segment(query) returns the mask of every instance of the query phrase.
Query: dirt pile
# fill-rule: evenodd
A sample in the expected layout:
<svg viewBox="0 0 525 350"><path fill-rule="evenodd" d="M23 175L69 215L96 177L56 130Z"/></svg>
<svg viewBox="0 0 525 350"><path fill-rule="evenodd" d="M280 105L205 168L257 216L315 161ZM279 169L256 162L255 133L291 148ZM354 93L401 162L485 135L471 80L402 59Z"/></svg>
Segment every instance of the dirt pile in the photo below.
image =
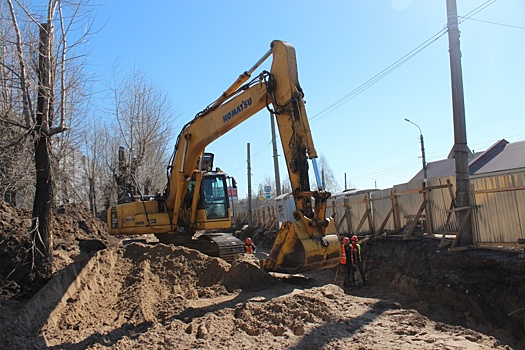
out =
<svg viewBox="0 0 525 350"><path fill-rule="evenodd" d="M12 299L21 299L28 298L42 286L29 284L31 272L31 239L30 235L31 223L31 211L13 208L4 201L0 199L0 297ZM55 273L74 262L89 258L94 252L107 246L115 246L119 241L108 235L105 223L93 217L86 207L76 204L66 204L57 208L53 215L51 230L53 238L53 272Z"/></svg>
<svg viewBox="0 0 525 350"><path fill-rule="evenodd" d="M196 349L239 349L248 348L269 349L284 348L307 349L339 349L349 347L359 349L411 348L416 349L432 348L477 349L503 348L496 339L466 328L436 322L411 309L404 309L400 303L350 295L334 284L321 285L321 280L303 276L287 277L272 276L256 268L249 257L234 263L235 269L225 262L182 247L158 245L131 244L123 248L100 251L82 269L71 284L65 283L60 273L35 296L39 303L29 304L20 312L16 323L29 331L23 336L11 337L9 348L94 349L105 347L117 349L155 349L159 348ZM237 288L240 273L249 270L266 281L263 285L255 283L257 278L245 285L253 291L247 292ZM325 271L324 279L333 278L332 271ZM51 311L45 313L39 312L38 308Z"/></svg>

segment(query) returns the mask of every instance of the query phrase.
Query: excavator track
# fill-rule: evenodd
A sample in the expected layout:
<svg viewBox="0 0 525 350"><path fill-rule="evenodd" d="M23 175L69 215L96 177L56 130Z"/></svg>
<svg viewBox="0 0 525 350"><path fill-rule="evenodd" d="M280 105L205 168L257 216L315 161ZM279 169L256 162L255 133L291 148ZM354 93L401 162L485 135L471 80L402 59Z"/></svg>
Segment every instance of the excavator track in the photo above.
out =
<svg viewBox="0 0 525 350"><path fill-rule="evenodd" d="M186 242L182 245L199 251L207 255L214 257L218 257L230 263L232 263L236 255L244 253L244 246L241 240L228 233L207 233L201 235L196 239Z"/></svg>
<svg viewBox="0 0 525 350"><path fill-rule="evenodd" d="M204 234L198 238L211 241L215 243L217 247L217 256L221 258L230 263L233 261L238 254L244 254L244 246L242 242L238 239L230 234L226 233L213 233L209 234Z"/></svg>

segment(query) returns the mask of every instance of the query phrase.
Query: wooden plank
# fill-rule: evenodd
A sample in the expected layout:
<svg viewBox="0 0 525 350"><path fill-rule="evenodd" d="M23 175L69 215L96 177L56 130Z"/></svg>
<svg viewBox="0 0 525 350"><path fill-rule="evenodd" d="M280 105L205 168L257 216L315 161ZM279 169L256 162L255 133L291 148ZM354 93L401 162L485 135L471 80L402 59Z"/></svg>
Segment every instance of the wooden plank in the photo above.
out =
<svg viewBox="0 0 525 350"><path fill-rule="evenodd" d="M394 207L392 206L385 218L381 224L378 230L377 230L375 235L377 236L381 235L390 217L394 211Z"/></svg>
<svg viewBox="0 0 525 350"><path fill-rule="evenodd" d="M367 209L363 215L363 217L361 219L359 224L354 233L356 234L359 233L361 228L369 215L371 210L369 209Z"/></svg>
<svg viewBox="0 0 525 350"><path fill-rule="evenodd" d="M463 229L465 225L468 221L470 217L472 211L470 207L463 207L461 208L466 208L468 209L467 212L462 221L459 228L458 229L458 235L456 235L456 237L453 242L451 248L454 248L459 242L460 237Z"/></svg>
<svg viewBox="0 0 525 350"><path fill-rule="evenodd" d="M405 234L404 239L408 239L412 234L422 213L426 206L427 202L425 201L423 201L416 215L416 217L412 222L407 233Z"/></svg>
<svg viewBox="0 0 525 350"><path fill-rule="evenodd" d="M392 188L391 193L391 200L392 206L394 209L393 215L394 225L394 229L399 229L403 226L400 223L399 212L397 204L397 198L395 195L395 188Z"/></svg>
<svg viewBox="0 0 525 350"><path fill-rule="evenodd" d="M425 224L426 230L428 234L433 234L433 222L432 213L431 202L429 199L430 195L430 191L429 193L423 193L424 202L425 200L427 203L427 205L425 209ZM426 187L426 183L423 183L423 186ZM430 189L430 186L426 188Z"/></svg>
<svg viewBox="0 0 525 350"><path fill-rule="evenodd" d="M450 210L454 208L456 204L455 197L453 192L453 188L450 179L447 179L447 184L451 186L449 187L448 187L451 200L451 205L450 203L449 210ZM447 215L447 219L445 225L447 228L449 225L450 221L452 213L453 212L447 212L446 210Z"/></svg>
<svg viewBox="0 0 525 350"><path fill-rule="evenodd" d="M369 200L368 195L366 195L365 198L366 202L366 206L368 214L368 219L369 229L372 234L374 231L373 223L372 219L371 210L371 204Z"/></svg>
<svg viewBox="0 0 525 350"><path fill-rule="evenodd" d="M391 198L390 194L389 196L385 196L379 197L370 198L371 201L382 200L386 199L390 199Z"/></svg>
<svg viewBox="0 0 525 350"><path fill-rule="evenodd" d="M414 219L418 216L415 214L405 214L404 217L406 219ZM420 218L424 219L425 218L425 214L421 214Z"/></svg>
<svg viewBox="0 0 525 350"><path fill-rule="evenodd" d="M525 186L514 186L516 187L497 188L480 190L476 190L472 193L477 194L485 194L490 193L505 192L521 190L525 190Z"/></svg>
<svg viewBox="0 0 525 350"><path fill-rule="evenodd" d="M452 187L452 183L451 185L450 181L449 179L447 184L437 185L429 186L426 188L432 190L436 189L440 189L443 188Z"/></svg>
<svg viewBox="0 0 525 350"><path fill-rule="evenodd" d="M470 206L463 206L465 207L460 207L447 210L446 211L447 213L452 212L456 212L472 209L472 207Z"/></svg>
<svg viewBox="0 0 525 350"><path fill-rule="evenodd" d="M459 247L452 247L447 250L450 252L454 252L465 251L471 249L471 247L469 246L461 246Z"/></svg>
<svg viewBox="0 0 525 350"><path fill-rule="evenodd" d="M343 222L344 219L345 221L345 216L347 215L342 215L344 216L340 219L339 223L337 223L336 227L338 232L341 232L341 229L340 229Z"/></svg>
<svg viewBox="0 0 525 350"><path fill-rule="evenodd" d="M418 189L411 189L413 190L409 190L401 192L397 192L396 191L395 196L399 196L407 194L419 193L422 190Z"/></svg>
<svg viewBox="0 0 525 350"><path fill-rule="evenodd" d="M271 230L273 225L276 223L276 217L273 217L271 220L269 226L268 224L268 229Z"/></svg>
<svg viewBox="0 0 525 350"><path fill-rule="evenodd" d="M365 203L367 202L366 197L366 196L364 197L365 199L358 201L349 202L348 205L355 205Z"/></svg>
<svg viewBox="0 0 525 350"><path fill-rule="evenodd" d="M521 248L521 246L519 243L499 242L480 242L476 244L476 247L480 248L487 247L487 250L489 246L492 250L495 247L510 247Z"/></svg>

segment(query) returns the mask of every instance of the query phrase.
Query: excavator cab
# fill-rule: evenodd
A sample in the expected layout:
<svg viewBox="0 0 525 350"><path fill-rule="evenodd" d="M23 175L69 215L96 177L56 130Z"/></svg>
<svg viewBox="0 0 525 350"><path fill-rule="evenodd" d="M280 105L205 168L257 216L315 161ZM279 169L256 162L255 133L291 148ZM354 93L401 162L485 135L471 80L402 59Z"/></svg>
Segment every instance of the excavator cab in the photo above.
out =
<svg viewBox="0 0 525 350"><path fill-rule="evenodd" d="M195 229L200 230L223 228L229 228L231 225L231 220L227 181L227 175L223 172L208 172L203 175L198 194L195 221ZM195 190L196 184L194 179L190 183L186 196L188 207L191 207L191 203L195 194Z"/></svg>

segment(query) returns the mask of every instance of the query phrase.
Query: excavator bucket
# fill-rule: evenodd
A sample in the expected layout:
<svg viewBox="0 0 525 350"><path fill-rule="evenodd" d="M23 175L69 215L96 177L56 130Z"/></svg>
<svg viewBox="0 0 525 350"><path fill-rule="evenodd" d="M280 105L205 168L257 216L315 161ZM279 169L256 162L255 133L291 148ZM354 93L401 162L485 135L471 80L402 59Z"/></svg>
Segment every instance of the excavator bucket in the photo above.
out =
<svg viewBox="0 0 525 350"><path fill-rule="evenodd" d="M267 271L274 272L288 273L292 274L334 267L339 264L340 256L340 241L333 220L329 219L328 227L324 228L309 227L304 220L299 220L292 222L284 222L280 229L267 259L261 261L261 267Z"/></svg>

